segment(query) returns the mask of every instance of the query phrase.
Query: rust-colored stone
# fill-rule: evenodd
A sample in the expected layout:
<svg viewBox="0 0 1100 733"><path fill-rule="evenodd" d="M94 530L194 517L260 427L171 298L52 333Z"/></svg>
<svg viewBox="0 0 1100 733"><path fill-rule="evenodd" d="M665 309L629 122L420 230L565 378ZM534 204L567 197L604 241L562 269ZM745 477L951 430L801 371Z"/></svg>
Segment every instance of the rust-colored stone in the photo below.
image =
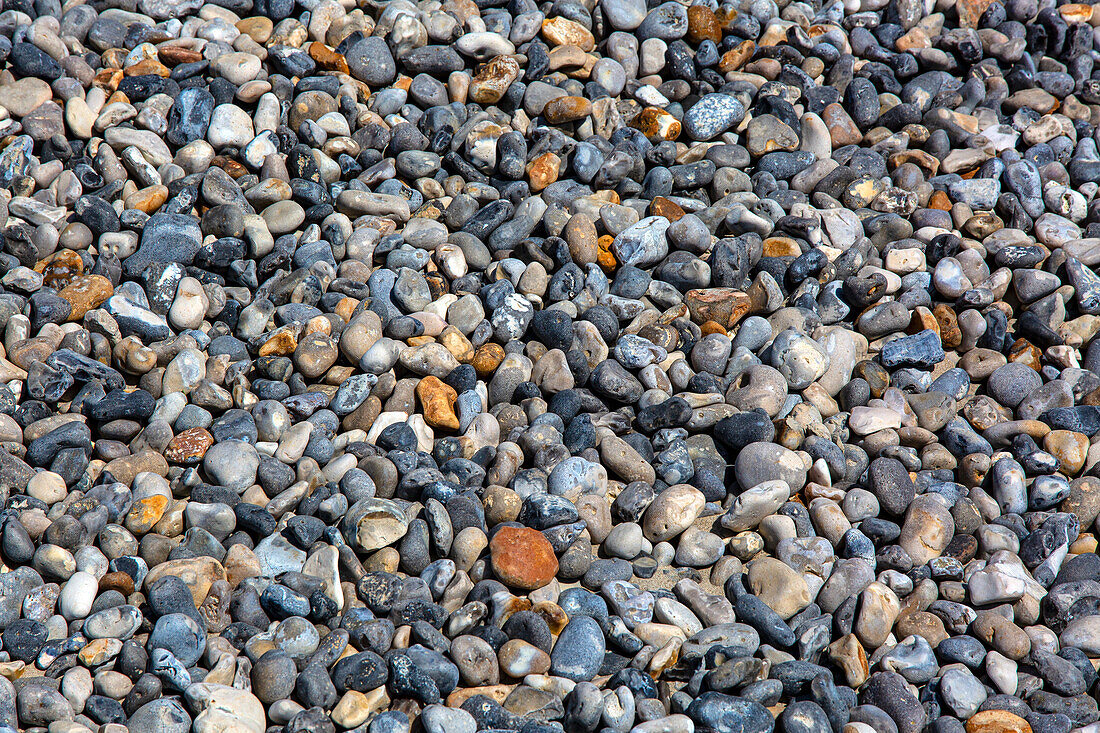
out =
<svg viewBox="0 0 1100 733"><path fill-rule="evenodd" d="M504 526L498 530L489 544L490 559L494 573L500 581L511 587L526 590L533 590L543 587L552 581L558 570L558 561L549 542L542 533L532 528Z"/></svg>
<svg viewBox="0 0 1100 733"><path fill-rule="evenodd" d="M124 71L126 77L137 76L154 75L166 78L171 74L170 69L155 58L145 58L127 67Z"/></svg>
<svg viewBox="0 0 1100 733"><path fill-rule="evenodd" d="M630 125L640 131L652 142L670 141L675 140L679 137L682 130L682 123L667 111L654 107L646 107L633 120Z"/></svg>
<svg viewBox="0 0 1100 733"><path fill-rule="evenodd" d="M912 312L910 324L907 329L907 333L915 334L925 330L930 330L940 336L942 341L942 335L940 331L939 321L931 311L925 306L917 306Z"/></svg>
<svg viewBox="0 0 1100 733"><path fill-rule="evenodd" d="M68 320L74 322L80 322L87 312L102 305L113 293L113 286L109 279L100 275L80 275L74 278L63 288L58 292L59 296L70 303L72 307Z"/></svg>
<svg viewBox="0 0 1100 733"><path fill-rule="evenodd" d="M547 151L530 162L527 166L530 188L533 193L537 193L558 180L561 167L561 158L555 153Z"/></svg>
<svg viewBox="0 0 1100 733"><path fill-rule="evenodd" d="M898 39L895 43L896 50L900 52L905 52L931 48L931 41L926 31L919 27L914 27Z"/></svg>
<svg viewBox="0 0 1100 733"><path fill-rule="evenodd" d="M562 17L545 19L542 24L542 37L552 46L558 46L571 45L576 46L587 52L593 51L596 45L594 36L590 31L580 24Z"/></svg>
<svg viewBox="0 0 1100 733"><path fill-rule="evenodd" d="M128 597L134 590L134 579L128 574L121 571L113 571L105 574L99 581L99 592L102 593L109 590L115 590Z"/></svg>
<svg viewBox="0 0 1100 733"><path fill-rule="evenodd" d="M724 28L728 28L731 23L736 20L739 14L737 10L730 4L721 4L716 11L716 17L722 26Z"/></svg>
<svg viewBox="0 0 1100 733"><path fill-rule="evenodd" d="M327 71L331 71L345 74L349 74L349 68L344 56L320 42L314 41L309 46L308 52L310 56L317 64L320 69Z"/></svg>
<svg viewBox="0 0 1100 733"><path fill-rule="evenodd" d="M543 116L548 123L556 125L576 121L582 119L590 114L592 110L592 104L590 100L577 96L563 96L550 101L543 109Z"/></svg>
<svg viewBox="0 0 1100 733"><path fill-rule="evenodd" d="M950 211L953 205L945 191L934 191L929 199L928 208Z"/></svg>
<svg viewBox="0 0 1100 733"><path fill-rule="evenodd" d="M269 338L264 343L257 352L260 357L269 356L287 356L293 353L297 347L297 340L292 332L288 329L283 329L276 332Z"/></svg>
<svg viewBox="0 0 1100 733"><path fill-rule="evenodd" d="M214 157L211 162L211 166L216 166L222 168L231 178L236 179L241 177L249 172L247 168L239 162L225 156L220 155Z"/></svg>
<svg viewBox="0 0 1100 733"><path fill-rule="evenodd" d="M957 0L955 7L959 20L960 26L967 28L977 28L980 19L982 15L995 0Z"/></svg>
<svg viewBox="0 0 1100 733"><path fill-rule="evenodd" d="M763 255L766 257L799 257L802 253L798 243L789 237L778 236L769 237L763 241Z"/></svg>
<svg viewBox="0 0 1100 733"><path fill-rule="evenodd" d="M604 271L609 273L613 271L618 267L618 263L611 249L614 238L610 235L603 235L597 241L597 255L596 262Z"/></svg>
<svg viewBox="0 0 1100 733"><path fill-rule="evenodd" d="M453 430L459 430L459 421L454 411L454 405L458 395L454 388L435 377L430 375L423 378L416 387L416 394L422 405L425 422L432 427Z"/></svg>
<svg viewBox="0 0 1100 733"><path fill-rule="evenodd" d="M1078 432L1066 430L1053 430L1043 438L1043 448L1059 460L1059 469L1068 476L1075 476L1084 466L1089 447L1089 440L1087 436Z"/></svg>
<svg viewBox="0 0 1100 733"><path fill-rule="evenodd" d="M1007 355L1008 361L1025 364L1038 372L1042 369L1042 353L1040 349L1024 338L1019 338L1012 345Z"/></svg>
<svg viewBox="0 0 1100 733"><path fill-rule="evenodd" d="M692 5L687 9L688 23L687 39L690 43L697 44L709 39L717 44L722 40L722 29L720 21L710 8L700 5Z"/></svg>
<svg viewBox="0 0 1100 733"><path fill-rule="evenodd" d="M1006 710L996 709L980 711L967 720L965 727L966 733L1032 733L1033 729L1025 719Z"/></svg>
<svg viewBox="0 0 1100 733"><path fill-rule="evenodd" d="M168 444L164 452L165 458L170 462L181 464L194 464L199 462L214 442L213 436L204 428L196 426L183 431L174 437Z"/></svg>
<svg viewBox="0 0 1100 733"><path fill-rule="evenodd" d="M169 504L169 499L163 495L155 494L134 502L127 514L124 524L129 531L136 535L144 534L150 530L163 516Z"/></svg>
<svg viewBox="0 0 1100 733"><path fill-rule="evenodd" d="M505 354L503 347L495 343L487 343L477 349L471 362L480 377L486 377L491 376L504 358Z"/></svg>
<svg viewBox="0 0 1100 733"><path fill-rule="evenodd" d="M552 634L559 634L568 623L569 619L564 610L558 605L549 601L541 601L533 605L532 610L546 621Z"/></svg>
<svg viewBox="0 0 1100 733"><path fill-rule="evenodd" d="M669 199L662 196L657 196L651 202L649 208L649 215L656 216L661 216L667 219L671 222L677 221L685 215L685 211L677 204Z"/></svg>
<svg viewBox="0 0 1100 733"><path fill-rule="evenodd" d="M719 61L717 68L722 73L727 73L740 70L745 65L755 52L756 48L756 43L752 40L745 40L732 49L726 52Z"/></svg>
<svg viewBox="0 0 1100 733"><path fill-rule="evenodd" d="M961 331L959 327L956 314L950 306L942 304L936 304L933 308L932 313L938 323L941 342L945 348L955 348L959 346L961 342Z"/></svg>
<svg viewBox="0 0 1100 733"><path fill-rule="evenodd" d="M821 116L829 131L832 144L834 149L848 145L856 145L862 141L863 135L854 121L845 109L839 103L831 103L825 107Z"/></svg>
<svg viewBox="0 0 1100 733"><path fill-rule="evenodd" d="M121 649L123 643L116 639L104 638L94 639L83 646L77 654L77 659L88 668L94 668L104 664L117 655Z"/></svg>
<svg viewBox="0 0 1100 733"><path fill-rule="evenodd" d="M701 333L703 337L715 333L720 334L724 336L727 335L727 329L720 324L714 321L707 321L700 325Z"/></svg>
<svg viewBox="0 0 1100 733"><path fill-rule="evenodd" d="M751 305L750 298L745 292L731 288L690 289L686 294L685 301L693 322L700 324L714 320L728 330L747 314Z"/></svg>
<svg viewBox="0 0 1100 733"><path fill-rule="evenodd" d="M136 209L150 215L156 212L167 200L169 193L169 189L161 183L140 189L125 198L125 208L130 209Z"/></svg>
<svg viewBox="0 0 1100 733"><path fill-rule="evenodd" d="M57 289L63 288L76 277L83 274L83 261L75 251L67 249L62 249L39 261L33 269L43 275L43 285Z"/></svg>
<svg viewBox="0 0 1100 733"><path fill-rule="evenodd" d="M157 50L158 59L167 66L172 67L186 63L193 63L202 61L202 53L179 45L171 44L160 46Z"/></svg>

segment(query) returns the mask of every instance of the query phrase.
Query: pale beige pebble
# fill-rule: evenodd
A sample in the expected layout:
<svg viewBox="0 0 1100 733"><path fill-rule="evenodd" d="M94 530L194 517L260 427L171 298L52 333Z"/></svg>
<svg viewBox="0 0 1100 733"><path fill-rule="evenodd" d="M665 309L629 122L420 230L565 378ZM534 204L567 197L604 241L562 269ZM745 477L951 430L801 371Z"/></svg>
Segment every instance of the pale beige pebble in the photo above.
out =
<svg viewBox="0 0 1100 733"><path fill-rule="evenodd" d="M0 85L0 107L7 109L14 117L22 117L52 98L52 91L48 83L42 80L31 76Z"/></svg>
<svg viewBox="0 0 1100 733"><path fill-rule="evenodd" d="M241 147L248 144L255 137L255 133L252 118L247 112L233 104L222 104L215 107L207 133L206 139L216 149L228 146Z"/></svg>
<svg viewBox="0 0 1100 733"><path fill-rule="evenodd" d="M141 130L122 127L113 127L105 130L104 138L111 147L120 152L129 146L135 146L152 166L159 167L173 160L173 155L165 142L158 134L148 130Z"/></svg>
<svg viewBox="0 0 1100 733"><path fill-rule="evenodd" d="M654 543L669 540L681 533L696 520L706 503L705 496L696 488L687 484L678 484L662 491L646 510L643 520L643 531L646 539Z"/></svg>
<svg viewBox="0 0 1100 733"><path fill-rule="evenodd" d="M67 496L68 492L64 479L58 474L44 469L32 476L27 486L27 495L40 500L49 505L53 505Z"/></svg>
<svg viewBox="0 0 1100 733"><path fill-rule="evenodd" d="M366 722L375 711L375 706L377 699L373 700L366 694L353 690L348 690L340 699L332 711L331 716L334 723L343 728L353 728Z"/></svg>
<svg viewBox="0 0 1100 733"><path fill-rule="evenodd" d="M96 132L102 133L109 128L131 120L137 116L138 112L134 106L125 102L113 102L105 106L100 112L95 121L94 128Z"/></svg>
<svg viewBox="0 0 1100 733"><path fill-rule="evenodd" d="M459 570L467 572L471 569L481 554L488 546L488 539L482 529L475 527L466 527L456 535L451 547L451 556Z"/></svg>
<svg viewBox="0 0 1100 733"><path fill-rule="evenodd" d="M133 687L133 683L128 676L113 670L104 670L96 673L93 681L96 693L120 701L126 696Z"/></svg>
<svg viewBox="0 0 1100 733"><path fill-rule="evenodd" d="M60 690L62 694L76 710L82 710L88 699L94 691L94 685L91 672L87 668L81 667L75 667L65 672L60 681Z"/></svg>
<svg viewBox="0 0 1100 733"><path fill-rule="evenodd" d="M808 586L800 574L784 563L774 558L762 557L752 561L748 566L748 579L750 590L784 619L789 618L807 606L811 600Z"/></svg>
<svg viewBox="0 0 1100 733"><path fill-rule="evenodd" d="M884 262L888 270L902 275L926 270L926 259L923 251L916 248L897 248L887 252Z"/></svg>
<svg viewBox="0 0 1100 733"><path fill-rule="evenodd" d="M852 408L848 424L850 429L858 435L865 436L882 430L900 428L902 423L901 415L889 408L885 407L857 406Z"/></svg>
<svg viewBox="0 0 1100 733"><path fill-rule="evenodd" d="M226 686L202 682L197 682L187 687L185 695L192 708L200 711L193 721L193 733L265 733L266 717L263 705L251 692Z"/></svg>
<svg viewBox="0 0 1100 733"><path fill-rule="evenodd" d="M204 171L208 168L216 153L210 143L205 140L196 140L178 149L173 162L181 167L187 174L191 174Z"/></svg>
<svg viewBox="0 0 1100 733"><path fill-rule="evenodd" d="M65 120L71 134L82 139L89 139L93 133L93 126L96 116L89 106L86 100L80 97L72 97L65 103Z"/></svg>
<svg viewBox="0 0 1100 733"><path fill-rule="evenodd" d="M866 648L876 649L885 643L901 610L901 602L896 593L889 586L875 580L863 591L860 598L860 610L853 630Z"/></svg>
<svg viewBox="0 0 1100 733"><path fill-rule="evenodd" d="M262 67L261 60L251 53L233 52L221 55L210 64L212 70L235 85L239 86L256 78Z"/></svg>
<svg viewBox="0 0 1100 733"><path fill-rule="evenodd" d="M951 513L942 498L936 494L929 493L920 495L909 505L898 543L908 554L916 566L925 565L929 560L939 557L954 534L955 524Z"/></svg>
<svg viewBox="0 0 1100 733"><path fill-rule="evenodd" d="M305 211L299 203L287 200L274 203L264 209L260 214L267 226L268 231L273 235L279 235L294 231L305 221Z"/></svg>
<svg viewBox="0 0 1100 733"><path fill-rule="evenodd" d="M179 330L196 329L201 325L206 312L210 305L208 296L200 281L192 277L184 277L179 282L176 295L168 314L171 325Z"/></svg>
<svg viewBox="0 0 1100 733"><path fill-rule="evenodd" d="M845 515L841 506L834 500L823 497L818 497L811 500L809 507L809 513L814 527L820 536L824 537L835 545L839 543L844 534L852 527L851 523Z"/></svg>

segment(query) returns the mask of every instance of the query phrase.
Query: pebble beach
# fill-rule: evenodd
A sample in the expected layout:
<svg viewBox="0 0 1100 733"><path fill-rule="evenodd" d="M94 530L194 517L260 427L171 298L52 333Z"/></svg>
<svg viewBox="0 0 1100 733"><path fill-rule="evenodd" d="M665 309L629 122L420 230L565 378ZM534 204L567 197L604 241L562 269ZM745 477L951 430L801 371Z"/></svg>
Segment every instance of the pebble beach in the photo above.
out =
<svg viewBox="0 0 1100 733"><path fill-rule="evenodd" d="M1100 5L1031 0L5 0L0 22L0 733L1100 733L1100 196Z"/></svg>

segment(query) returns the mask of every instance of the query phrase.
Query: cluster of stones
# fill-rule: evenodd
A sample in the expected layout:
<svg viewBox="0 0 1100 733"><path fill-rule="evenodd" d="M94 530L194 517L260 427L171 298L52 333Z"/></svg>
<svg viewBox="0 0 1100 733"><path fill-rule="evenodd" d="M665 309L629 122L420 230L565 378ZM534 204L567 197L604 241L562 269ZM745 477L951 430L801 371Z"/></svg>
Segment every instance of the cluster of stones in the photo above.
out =
<svg viewBox="0 0 1100 733"><path fill-rule="evenodd" d="M7 0L0 24L0 733L473 733L483 730L535 733L1058 733L1097 730L1100 651L1100 274L1100 5L1037 0L377 0Z"/></svg>

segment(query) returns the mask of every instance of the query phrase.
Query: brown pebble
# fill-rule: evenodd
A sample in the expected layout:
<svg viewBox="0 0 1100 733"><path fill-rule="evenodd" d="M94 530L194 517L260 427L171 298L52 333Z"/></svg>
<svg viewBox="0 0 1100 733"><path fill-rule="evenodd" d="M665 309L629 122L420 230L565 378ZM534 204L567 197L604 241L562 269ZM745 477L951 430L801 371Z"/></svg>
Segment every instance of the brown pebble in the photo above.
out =
<svg viewBox="0 0 1100 733"><path fill-rule="evenodd" d="M541 532L527 527L504 526L497 530L489 544L491 562L493 570L499 580L511 587L527 590L533 590L547 585L554 577L558 571L558 561L549 542Z"/></svg>

